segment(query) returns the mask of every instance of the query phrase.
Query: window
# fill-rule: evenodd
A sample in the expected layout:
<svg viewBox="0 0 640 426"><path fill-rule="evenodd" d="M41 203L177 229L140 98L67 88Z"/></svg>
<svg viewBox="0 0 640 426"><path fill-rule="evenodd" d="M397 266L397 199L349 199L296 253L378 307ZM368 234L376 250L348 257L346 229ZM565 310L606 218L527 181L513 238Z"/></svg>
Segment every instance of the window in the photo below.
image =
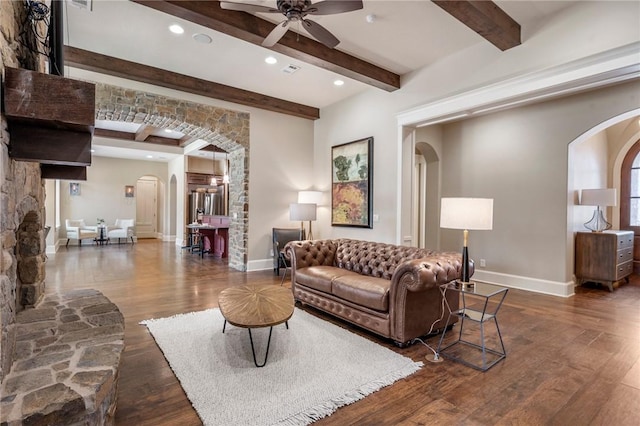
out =
<svg viewBox="0 0 640 426"><path fill-rule="evenodd" d="M620 225L621 229L633 230L636 235L640 235L640 141L637 141L631 148L626 155L623 161L621 173L620 215Z"/></svg>

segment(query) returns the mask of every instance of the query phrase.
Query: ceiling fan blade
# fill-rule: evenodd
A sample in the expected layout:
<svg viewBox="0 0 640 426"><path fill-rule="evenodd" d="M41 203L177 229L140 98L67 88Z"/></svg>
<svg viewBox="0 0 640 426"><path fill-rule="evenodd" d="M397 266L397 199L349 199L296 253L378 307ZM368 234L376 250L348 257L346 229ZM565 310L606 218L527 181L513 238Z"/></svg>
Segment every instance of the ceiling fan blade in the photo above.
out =
<svg viewBox="0 0 640 426"><path fill-rule="evenodd" d="M285 20L276 26L264 40L262 43L262 46L267 47L271 47L277 43L284 35L288 29L288 25L289 21Z"/></svg>
<svg viewBox="0 0 640 426"><path fill-rule="evenodd" d="M306 12L311 15L327 15L348 12L363 9L363 2L359 0L325 0L312 4Z"/></svg>
<svg viewBox="0 0 640 426"><path fill-rule="evenodd" d="M221 9L237 11L249 12L270 13L281 13L278 9L273 8L259 5L239 3L234 2L220 1L220 5Z"/></svg>
<svg viewBox="0 0 640 426"><path fill-rule="evenodd" d="M303 21L304 27L310 34L320 42L330 48L335 48L340 42L336 37L325 28L316 22L309 20L304 19Z"/></svg>

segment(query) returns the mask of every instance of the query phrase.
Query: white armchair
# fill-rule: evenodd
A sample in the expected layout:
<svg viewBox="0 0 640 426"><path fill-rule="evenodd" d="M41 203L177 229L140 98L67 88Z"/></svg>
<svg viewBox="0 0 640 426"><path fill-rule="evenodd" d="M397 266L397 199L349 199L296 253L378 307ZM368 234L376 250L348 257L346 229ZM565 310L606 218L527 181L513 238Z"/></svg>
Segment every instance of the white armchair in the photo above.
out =
<svg viewBox="0 0 640 426"><path fill-rule="evenodd" d="M68 246L70 239L74 239L78 240L78 245L81 245L83 239L91 239L95 240L98 236L97 227L95 226L87 226L83 219L73 220L67 219L65 222L67 238L66 246Z"/></svg>
<svg viewBox="0 0 640 426"><path fill-rule="evenodd" d="M118 239L118 243L120 243L120 239L131 239L133 245L134 241L134 235L135 219L116 219L114 227L109 227L108 236L109 239L116 238Z"/></svg>

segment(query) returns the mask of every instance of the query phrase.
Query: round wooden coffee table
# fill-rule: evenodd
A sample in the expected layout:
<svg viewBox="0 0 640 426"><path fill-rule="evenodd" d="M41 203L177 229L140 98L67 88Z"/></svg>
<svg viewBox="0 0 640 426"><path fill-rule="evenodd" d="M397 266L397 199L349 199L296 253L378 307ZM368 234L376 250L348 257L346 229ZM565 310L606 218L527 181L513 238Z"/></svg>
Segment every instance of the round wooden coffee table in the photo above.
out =
<svg viewBox="0 0 640 426"><path fill-rule="evenodd" d="M254 362L257 368L266 365L273 326L284 322L288 330L288 320L293 315L294 307L294 300L291 290L287 288L273 285L247 285L227 288L221 291L218 302L220 310L225 320L223 327L223 334L228 322L236 327L248 328ZM260 328L263 327L270 327L269 336L264 361L260 366L257 361L251 332L251 328Z"/></svg>

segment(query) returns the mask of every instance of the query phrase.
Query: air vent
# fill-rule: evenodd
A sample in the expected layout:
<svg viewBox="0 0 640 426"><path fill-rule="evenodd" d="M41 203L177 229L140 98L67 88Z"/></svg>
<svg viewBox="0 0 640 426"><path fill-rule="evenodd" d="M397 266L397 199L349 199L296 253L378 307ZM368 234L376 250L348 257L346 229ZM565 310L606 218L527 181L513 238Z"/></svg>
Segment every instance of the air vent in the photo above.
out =
<svg viewBox="0 0 640 426"><path fill-rule="evenodd" d="M290 64L284 68L283 67L282 72L289 74L292 74L299 70L301 67L296 65Z"/></svg>
<svg viewBox="0 0 640 426"><path fill-rule="evenodd" d="M92 9L92 0L68 0L72 5L82 9L85 9L91 11Z"/></svg>

